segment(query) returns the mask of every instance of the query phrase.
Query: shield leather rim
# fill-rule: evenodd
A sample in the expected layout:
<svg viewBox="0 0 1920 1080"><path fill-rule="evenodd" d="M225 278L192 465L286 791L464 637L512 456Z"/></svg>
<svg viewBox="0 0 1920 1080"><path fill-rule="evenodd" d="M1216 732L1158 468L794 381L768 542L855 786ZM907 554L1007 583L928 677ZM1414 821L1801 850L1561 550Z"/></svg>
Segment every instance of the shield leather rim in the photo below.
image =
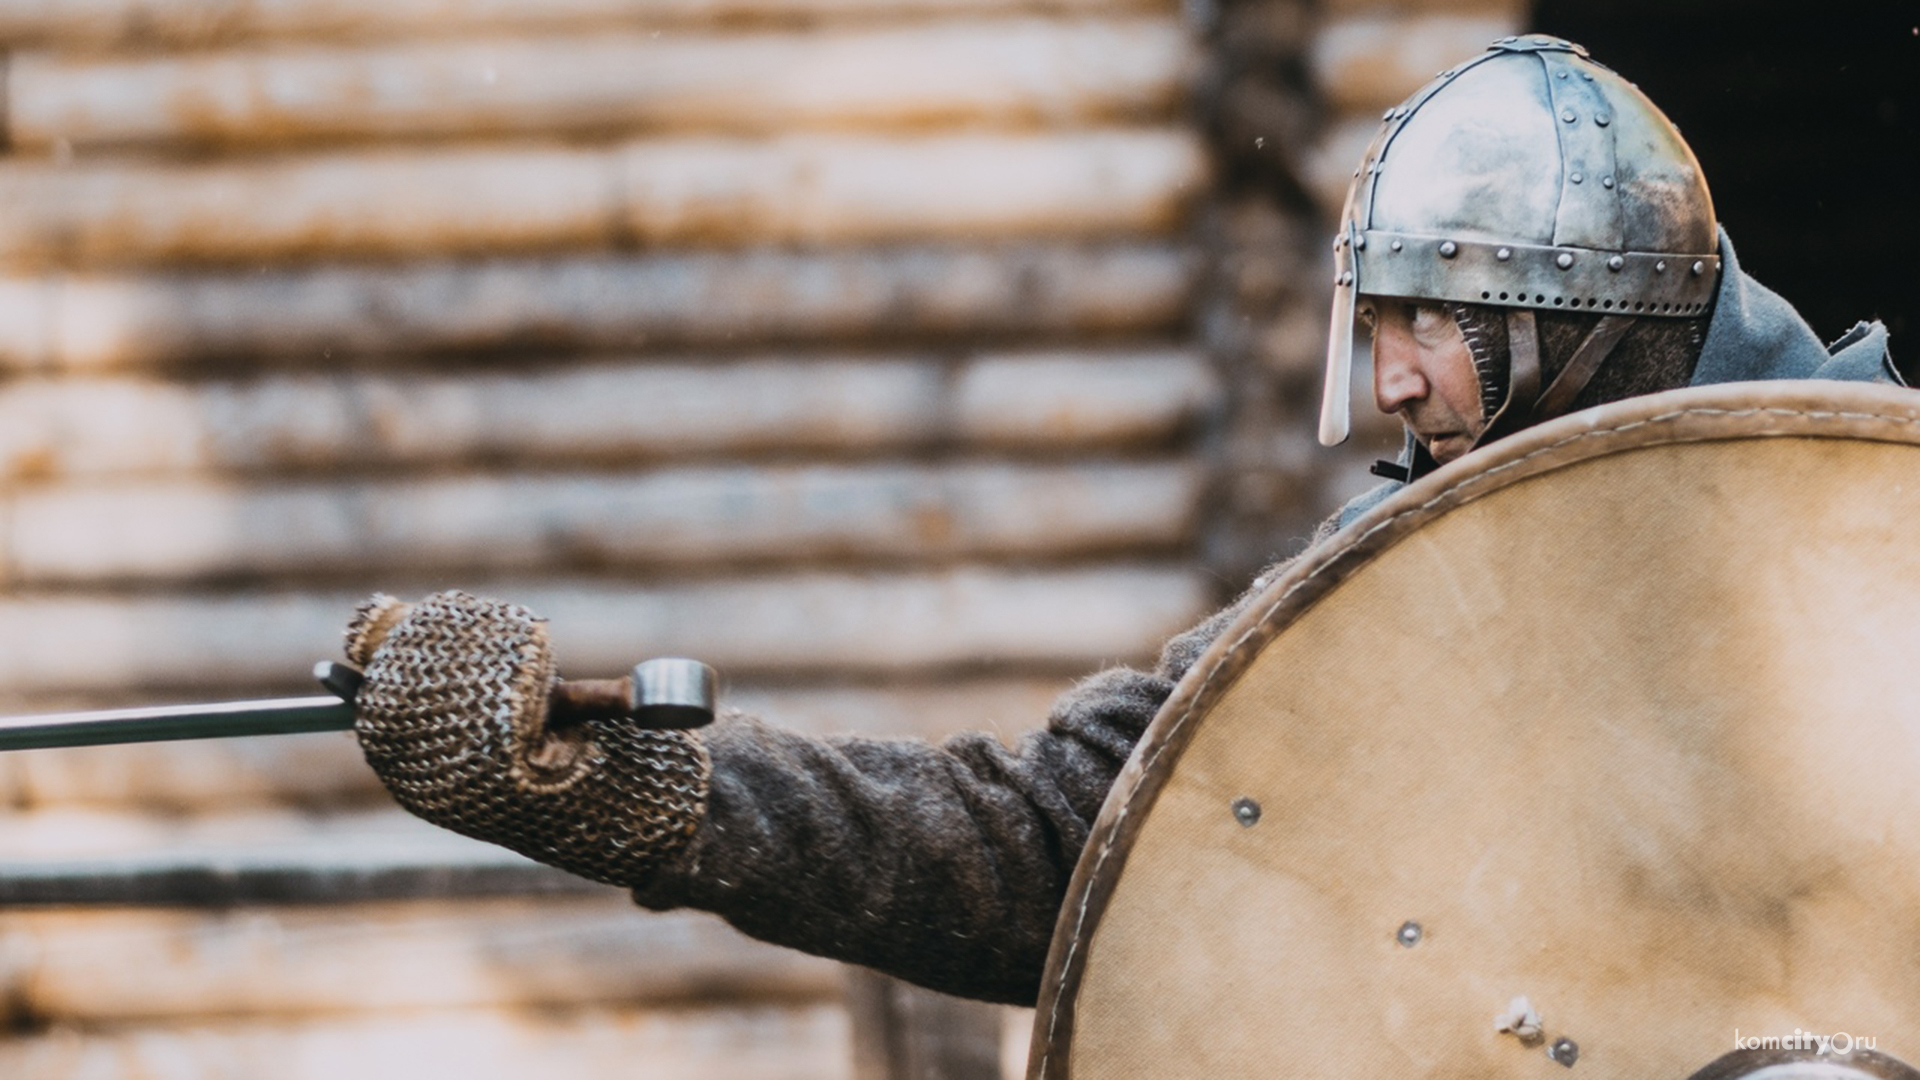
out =
<svg viewBox="0 0 1920 1080"><path fill-rule="evenodd" d="M1027 1075L1034 1080L1068 1079L1076 1002L1087 950L1124 868L1130 847L1198 724L1190 723L1228 690L1261 648L1349 576L1418 528L1450 510L1527 479L1597 458L1653 446L1770 437L1833 438L1920 445L1920 396L1908 388L1856 383L1797 380L1689 388L1612 403L1544 423L1451 463L1397 493L1301 558L1267 586L1189 670L1147 729L1112 787L1072 876L1051 945L1035 1019Z"/></svg>

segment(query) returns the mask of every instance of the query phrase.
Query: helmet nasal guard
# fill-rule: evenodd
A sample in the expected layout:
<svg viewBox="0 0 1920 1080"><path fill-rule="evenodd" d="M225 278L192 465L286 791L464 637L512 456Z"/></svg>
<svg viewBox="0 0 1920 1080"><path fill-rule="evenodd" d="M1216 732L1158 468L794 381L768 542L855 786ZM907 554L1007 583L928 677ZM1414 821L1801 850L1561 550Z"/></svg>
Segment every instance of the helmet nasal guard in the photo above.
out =
<svg viewBox="0 0 1920 1080"><path fill-rule="evenodd" d="M1512 354L1507 396L1482 441L1563 412L1636 318L1699 317L1710 310L1720 271L1715 214L1697 161L1673 124L1632 84L1590 59L1584 48L1558 38L1530 36L1500 39L1481 55L1444 73L1387 113L1351 183L1334 245L1336 278L1319 440L1334 446L1349 436L1354 316L1360 294L1508 308ZM1541 389L1533 311L1564 311L1603 316L1557 377Z"/></svg>

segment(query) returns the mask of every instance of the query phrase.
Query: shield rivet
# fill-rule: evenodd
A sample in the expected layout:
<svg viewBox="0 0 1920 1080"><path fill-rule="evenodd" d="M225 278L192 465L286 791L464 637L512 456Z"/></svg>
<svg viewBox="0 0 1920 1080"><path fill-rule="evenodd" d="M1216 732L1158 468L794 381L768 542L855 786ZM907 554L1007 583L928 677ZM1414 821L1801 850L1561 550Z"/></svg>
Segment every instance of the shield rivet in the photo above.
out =
<svg viewBox="0 0 1920 1080"><path fill-rule="evenodd" d="M1396 932L1395 939L1402 947L1411 948L1420 943L1424 935L1423 929L1419 923L1409 920L1401 925Z"/></svg>
<svg viewBox="0 0 1920 1080"><path fill-rule="evenodd" d="M1243 827L1251 827L1259 821L1262 813L1260 805L1249 797L1239 797L1232 803L1232 813L1237 822Z"/></svg>
<svg viewBox="0 0 1920 1080"><path fill-rule="evenodd" d="M1691 266L1691 271L1693 275L1697 276L1703 273L1705 268L1705 263L1701 261L1697 261Z"/></svg>
<svg viewBox="0 0 1920 1080"><path fill-rule="evenodd" d="M1569 109L1564 109L1559 117L1565 122L1570 124L1576 122L1577 116L1573 110Z"/></svg>
<svg viewBox="0 0 1920 1080"><path fill-rule="evenodd" d="M1546 1051L1548 1057L1566 1067L1571 1068L1577 1062L1580 1051L1578 1045L1572 1040L1564 1036L1553 1041Z"/></svg>

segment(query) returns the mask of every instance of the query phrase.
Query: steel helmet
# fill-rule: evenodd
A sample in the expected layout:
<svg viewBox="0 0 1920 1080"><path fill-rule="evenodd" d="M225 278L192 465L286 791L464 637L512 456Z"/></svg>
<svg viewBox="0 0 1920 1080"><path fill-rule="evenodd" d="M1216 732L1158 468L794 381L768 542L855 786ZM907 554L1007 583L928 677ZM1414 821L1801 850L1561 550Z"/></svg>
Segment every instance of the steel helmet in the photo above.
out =
<svg viewBox="0 0 1920 1080"><path fill-rule="evenodd" d="M1634 86L1564 39L1529 36L1500 39L1479 56L1445 72L1385 115L1349 189L1335 248L1336 278L1319 440L1333 446L1349 435L1353 323L1359 294L1506 308L1510 366L1481 442L1564 412L1637 319L1697 319L1710 311L1720 272L1715 216L1698 162L1672 123ZM1553 380L1543 388L1535 311L1600 315Z"/></svg>

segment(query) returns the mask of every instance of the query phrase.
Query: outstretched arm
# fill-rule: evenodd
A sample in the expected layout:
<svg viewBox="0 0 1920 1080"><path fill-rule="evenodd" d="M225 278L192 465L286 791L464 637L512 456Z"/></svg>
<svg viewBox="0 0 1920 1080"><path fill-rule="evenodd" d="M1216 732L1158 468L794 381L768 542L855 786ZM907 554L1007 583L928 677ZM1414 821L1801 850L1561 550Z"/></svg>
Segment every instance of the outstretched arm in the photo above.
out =
<svg viewBox="0 0 1920 1080"><path fill-rule="evenodd" d="M1113 669L1088 679L1058 701L1046 726L1009 749L987 734L960 735L936 746L920 741L807 737L734 714L699 733L646 731L625 720L595 720L555 731L546 725L546 693L554 670L543 621L514 606L449 592L409 606L382 597L366 606L349 633L349 656L367 667L355 726L368 759L399 803L428 820L597 880L629 887L644 906L711 909L760 939L875 968L950 993L1012 1003L1035 1001L1056 916L1076 861L1114 777L1179 678L1237 611L1238 604L1170 642L1154 672Z"/></svg>
<svg viewBox="0 0 1920 1080"><path fill-rule="evenodd" d="M1034 1002L1057 912L1075 862L1113 778L1173 685L1165 675L1114 669L1089 679L1057 703L1046 729L1029 734L1011 751L988 734L957 735L936 746L921 741L806 737L742 716L729 716L703 733L713 766L707 813L688 847L634 894L649 907L690 906L715 911L754 937L875 968L947 993L1013 1003Z"/></svg>

